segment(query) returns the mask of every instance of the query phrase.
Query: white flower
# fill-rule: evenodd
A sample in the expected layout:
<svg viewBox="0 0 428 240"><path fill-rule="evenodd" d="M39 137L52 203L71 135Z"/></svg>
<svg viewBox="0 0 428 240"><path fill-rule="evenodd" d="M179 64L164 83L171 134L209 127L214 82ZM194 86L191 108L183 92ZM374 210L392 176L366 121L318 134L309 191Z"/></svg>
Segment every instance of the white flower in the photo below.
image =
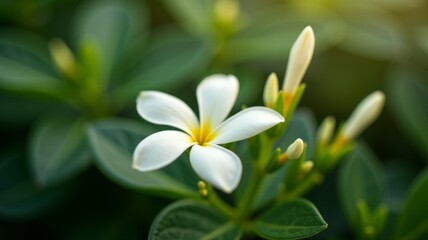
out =
<svg viewBox="0 0 428 240"><path fill-rule="evenodd" d="M200 122L189 106L177 98L167 94L155 91L142 91L137 100L137 111L143 118L152 123L173 126L184 131L167 130L152 134L139 143L134 152L133 159L133 167L141 171L149 171L161 168L173 162L187 149L191 147L190 156L190 164L199 177L225 192L230 193L238 186L242 172L242 165L238 155L218 145L242 140L258 134L283 121L283 117L277 112L265 107L251 107L241 111L224 121L231 110L238 94L239 82L233 75L213 75L204 79L197 88L197 94Z"/></svg>

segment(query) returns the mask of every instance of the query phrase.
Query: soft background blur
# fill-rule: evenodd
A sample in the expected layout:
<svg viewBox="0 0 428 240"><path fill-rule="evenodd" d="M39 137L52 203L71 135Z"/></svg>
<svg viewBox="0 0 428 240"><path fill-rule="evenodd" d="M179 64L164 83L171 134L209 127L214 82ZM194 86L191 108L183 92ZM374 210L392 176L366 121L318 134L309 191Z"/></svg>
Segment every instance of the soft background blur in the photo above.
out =
<svg viewBox="0 0 428 240"><path fill-rule="evenodd" d="M377 89L386 92L386 106L380 118L361 136L379 159L386 174L386 201L392 219L399 212L411 182L426 165L428 158L428 2L423 0L313 0L277 1L187 0L139 1L1 0L0 5L0 127L1 131L0 188L0 239L23 239L30 236L40 236L46 239L144 239L155 216L171 200L145 192L125 188L112 181L93 165L90 150L71 155L60 164L68 166L65 173L58 174L58 166L50 166L51 170L40 166L45 158L62 158L52 154L63 154L62 143L65 135L82 146L72 148L86 148L84 125L98 119L120 117L141 120L135 110L135 98L140 90L153 89L165 91L181 98L196 110L195 87L202 78L213 73L227 73L236 75L240 81L241 89L235 111L242 105L262 105L261 93L268 74L275 71L281 80L286 67L289 49L301 30L309 24L313 27L316 39L315 54L304 79L307 89L300 106L309 109L318 123L330 114L340 121L345 120L360 100ZM309 195L330 226L317 238L348 239L353 235L338 204L336 171ZM58 68L49 53L49 40L61 38L81 62L79 75L68 75ZM110 14L108 9L120 9L121 15ZM74 127L83 133L70 136ZM55 131L55 136L50 138L42 134Z"/></svg>

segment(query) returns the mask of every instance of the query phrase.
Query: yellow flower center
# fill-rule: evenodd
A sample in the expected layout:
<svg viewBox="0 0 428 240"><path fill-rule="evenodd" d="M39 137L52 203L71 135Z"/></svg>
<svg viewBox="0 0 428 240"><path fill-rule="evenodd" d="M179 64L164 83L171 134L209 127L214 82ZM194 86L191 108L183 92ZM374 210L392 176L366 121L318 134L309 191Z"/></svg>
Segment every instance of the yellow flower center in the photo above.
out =
<svg viewBox="0 0 428 240"><path fill-rule="evenodd" d="M210 142L214 139L216 135L215 132L212 131L211 124L209 123L201 123L201 124L200 128L194 129L192 131L192 141L198 143L198 145L204 146Z"/></svg>

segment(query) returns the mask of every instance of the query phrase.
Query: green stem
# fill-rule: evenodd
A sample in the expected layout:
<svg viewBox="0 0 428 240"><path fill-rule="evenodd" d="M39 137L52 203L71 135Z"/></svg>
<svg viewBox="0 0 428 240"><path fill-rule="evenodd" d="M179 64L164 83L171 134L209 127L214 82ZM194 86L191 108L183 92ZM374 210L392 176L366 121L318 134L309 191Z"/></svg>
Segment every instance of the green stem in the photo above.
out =
<svg viewBox="0 0 428 240"><path fill-rule="evenodd" d="M238 220L242 222L246 220L250 214L251 212L251 208L256 194L264 175L264 172L259 168L255 166L251 175L250 181L248 186L240 202L241 203L238 207Z"/></svg>
<svg viewBox="0 0 428 240"><path fill-rule="evenodd" d="M258 137L263 138L259 154L259 158L252 162L252 172L250 176L250 181L245 191L238 207L238 215L237 217L238 221L243 222L248 218L251 213L251 209L255 199L256 194L259 189L260 185L266 174L265 170L272 151L274 141L275 140L266 135L259 135Z"/></svg>
<svg viewBox="0 0 428 240"><path fill-rule="evenodd" d="M277 202L282 202L287 200L296 198L300 197L304 195L314 187L320 183L322 181L323 177L322 173L316 170L312 170L302 181L298 183L297 187L292 190L293 191L287 192L286 190L282 192L279 196L277 200Z"/></svg>
<svg viewBox="0 0 428 240"><path fill-rule="evenodd" d="M233 216L235 211L234 210L230 205L225 202L220 198L218 196L213 190L209 195L207 200L215 207L219 210L225 215L229 217L231 217Z"/></svg>

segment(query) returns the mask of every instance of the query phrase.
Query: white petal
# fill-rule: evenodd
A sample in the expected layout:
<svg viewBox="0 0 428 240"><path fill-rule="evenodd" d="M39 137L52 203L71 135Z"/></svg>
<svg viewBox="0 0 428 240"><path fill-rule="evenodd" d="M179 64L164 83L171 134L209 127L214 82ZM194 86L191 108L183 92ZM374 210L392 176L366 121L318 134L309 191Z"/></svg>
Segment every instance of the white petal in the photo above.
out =
<svg viewBox="0 0 428 240"><path fill-rule="evenodd" d="M232 152L222 147L210 143L209 145L205 146L196 145L192 147L190 154L190 159L191 165L199 177L213 185L215 187L227 193L231 193L238 185L240 181L242 173L242 164L238 156Z"/></svg>
<svg viewBox="0 0 428 240"><path fill-rule="evenodd" d="M155 133L149 136L139 143L136 148L133 155L133 168L142 171L147 171L156 170L161 168L171 163L176 159L188 148L193 144L190 136L182 132L168 130L170 131L163 131Z"/></svg>
<svg viewBox="0 0 428 240"><path fill-rule="evenodd" d="M277 112L271 109L264 107L251 107L239 112L228 119L220 125L216 131L216 136L212 142L218 144L222 144L242 140L253 136L270 128L275 125L279 123L284 122L284 118Z"/></svg>
<svg viewBox="0 0 428 240"><path fill-rule="evenodd" d="M213 130L224 120L231 110L236 100L238 94L239 86L238 81L235 76L231 75L225 75L217 74L206 77L198 86L197 91L197 97L199 108L199 112L201 124L208 124Z"/></svg>
<svg viewBox="0 0 428 240"><path fill-rule="evenodd" d="M148 121L157 124L162 124L171 126L176 127L190 134L193 129L198 128L198 122L196 117L193 111L189 107L189 106L179 99L171 95L156 91L142 91L137 99L137 110L141 117L142 117Z"/></svg>

